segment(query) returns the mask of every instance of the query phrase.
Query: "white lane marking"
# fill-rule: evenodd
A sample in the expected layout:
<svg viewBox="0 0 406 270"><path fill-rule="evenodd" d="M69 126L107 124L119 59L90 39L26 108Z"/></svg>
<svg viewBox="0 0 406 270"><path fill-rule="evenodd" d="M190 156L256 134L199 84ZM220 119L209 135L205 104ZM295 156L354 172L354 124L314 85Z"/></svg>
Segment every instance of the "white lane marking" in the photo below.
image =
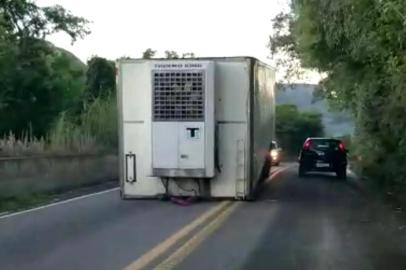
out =
<svg viewBox="0 0 406 270"><path fill-rule="evenodd" d="M47 208L51 207L65 204L83 199L84 199L100 195L111 192L116 191L120 189L120 187L115 187L117 188L114 188L98 192L80 196L65 200L49 204L34 208L8 214L1 216L0 215L0 220L24 214L33 212Z"/></svg>
<svg viewBox="0 0 406 270"><path fill-rule="evenodd" d="M282 168L279 169L271 173L270 177L265 181L266 183L270 181L278 175L284 171L292 167L293 167L293 165L289 165L289 166Z"/></svg>
<svg viewBox="0 0 406 270"><path fill-rule="evenodd" d="M271 172L270 177L272 177L272 175L276 174L280 171L284 169L287 169L285 168L279 168Z"/></svg>

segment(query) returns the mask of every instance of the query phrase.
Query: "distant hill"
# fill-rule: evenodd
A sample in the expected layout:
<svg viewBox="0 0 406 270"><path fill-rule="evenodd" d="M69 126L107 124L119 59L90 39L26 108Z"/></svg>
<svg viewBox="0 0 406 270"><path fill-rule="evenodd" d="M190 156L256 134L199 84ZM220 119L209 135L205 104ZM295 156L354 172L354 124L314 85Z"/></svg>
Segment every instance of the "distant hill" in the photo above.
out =
<svg viewBox="0 0 406 270"><path fill-rule="evenodd" d="M55 46L54 44L48 41L45 41L47 45L55 50L56 52L61 54L65 56L69 59L70 62L70 66L75 69L80 69L85 70L87 67L86 63L82 62L78 57L71 52L67 50L60 47Z"/></svg>
<svg viewBox="0 0 406 270"><path fill-rule="evenodd" d="M81 92L85 89L87 65L81 61L78 57L69 51L59 47L54 46L52 43L49 43L52 47L57 55L63 57L63 59L66 59L70 70L73 71L78 74L82 74L78 77L77 76L78 84L79 82L82 86L80 89Z"/></svg>
<svg viewBox="0 0 406 270"><path fill-rule="evenodd" d="M322 119L325 129L326 136L339 136L353 133L354 125L348 113L342 112L336 112L330 111L327 102L324 100L313 102L313 93L316 85L306 84L293 84L289 85L283 85L276 91L276 104L292 104L297 106L300 111L315 111L321 113L323 117Z"/></svg>
<svg viewBox="0 0 406 270"><path fill-rule="evenodd" d="M81 61L77 56L72 53L71 52L59 47L55 47L56 50L65 55L69 58L71 62L71 66L78 69L82 69L85 70L87 66L86 65L86 64Z"/></svg>

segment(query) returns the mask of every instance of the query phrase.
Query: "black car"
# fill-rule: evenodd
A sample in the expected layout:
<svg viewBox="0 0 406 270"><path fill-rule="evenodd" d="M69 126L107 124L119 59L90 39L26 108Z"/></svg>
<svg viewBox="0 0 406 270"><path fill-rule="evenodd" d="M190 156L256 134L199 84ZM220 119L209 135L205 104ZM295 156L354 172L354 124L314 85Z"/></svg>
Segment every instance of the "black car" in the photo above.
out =
<svg viewBox="0 0 406 270"><path fill-rule="evenodd" d="M345 179L347 176L347 151L342 141L336 139L324 138L308 138L304 143L299 155L299 177L305 176L306 172L312 171L331 172L335 172L339 178Z"/></svg>

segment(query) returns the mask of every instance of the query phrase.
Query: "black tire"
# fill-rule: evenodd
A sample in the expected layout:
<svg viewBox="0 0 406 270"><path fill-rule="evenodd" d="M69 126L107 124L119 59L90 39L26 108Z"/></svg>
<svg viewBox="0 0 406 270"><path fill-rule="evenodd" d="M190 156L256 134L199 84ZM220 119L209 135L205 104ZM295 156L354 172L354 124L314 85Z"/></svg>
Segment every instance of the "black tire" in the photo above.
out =
<svg viewBox="0 0 406 270"><path fill-rule="evenodd" d="M267 160L265 160L264 164L261 171L260 177L260 181L262 182L267 179L270 175L271 165L271 161Z"/></svg>
<svg viewBox="0 0 406 270"><path fill-rule="evenodd" d="M306 172L302 165L299 165L298 176L301 177L305 177Z"/></svg>
<svg viewBox="0 0 406 270"><path fill-rule="evenodd" d="M256 190L251 192L250 193L245 199L245 201L250 202L254 202L256 201L258 196L257 197L258 193L257 195L258 192Z"/></svg>
<svg viewBox="0 0 406 270"><path fill-rule="evenodd" d="M346 168L345 168L338 170L336 173L336 174L339 179L346 180L347 178L347 173Z"/></svg>

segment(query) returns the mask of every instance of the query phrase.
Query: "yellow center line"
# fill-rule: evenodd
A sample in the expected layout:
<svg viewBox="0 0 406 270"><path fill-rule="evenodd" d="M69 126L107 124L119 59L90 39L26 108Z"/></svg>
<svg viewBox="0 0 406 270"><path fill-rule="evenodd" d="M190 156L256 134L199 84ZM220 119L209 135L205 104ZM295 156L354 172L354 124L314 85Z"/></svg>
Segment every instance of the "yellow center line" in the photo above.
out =
<svg viewBox="0 0 406 270"><path fill-rule="evenodd" d="M154 260L163 254L174 245L198 227L215 216L220 212L227 207L233 203L229 201L225 201L214 207L210 209L204 213L192 222L185 226L162 242L150 250L135 261L126 267L125 270L139 270L144 268Z"/></svg>
<svg viewBox="0 0 406 270"><path fill-rule="evenodd" d="M178 265L189 255L205 240L216 230L221 226L240 204L240 202L236 202L219 214L216 218L203 228L189 240L185 243L171 255L165 260L153 269L160 270L167 270L174 269Z"/></svg>
<svg viewBox="0 0 406 270"><path fill-rule="evenodd" d="M198 227L214 217L216 218L205 226L171 255L156 267L155 269L173 269L189 255L195 249L212 233L222 225L236 208L240 205L240 201L235 203L229 201L225 201L210 209L193 221L150 250L128 266L123 270L139 270L143 269L153 262L156 259L161 256L177 243L192 232ZM274 178L282 172L291 167L290 166L274 171L267 181L268 182Z"/></svg>

